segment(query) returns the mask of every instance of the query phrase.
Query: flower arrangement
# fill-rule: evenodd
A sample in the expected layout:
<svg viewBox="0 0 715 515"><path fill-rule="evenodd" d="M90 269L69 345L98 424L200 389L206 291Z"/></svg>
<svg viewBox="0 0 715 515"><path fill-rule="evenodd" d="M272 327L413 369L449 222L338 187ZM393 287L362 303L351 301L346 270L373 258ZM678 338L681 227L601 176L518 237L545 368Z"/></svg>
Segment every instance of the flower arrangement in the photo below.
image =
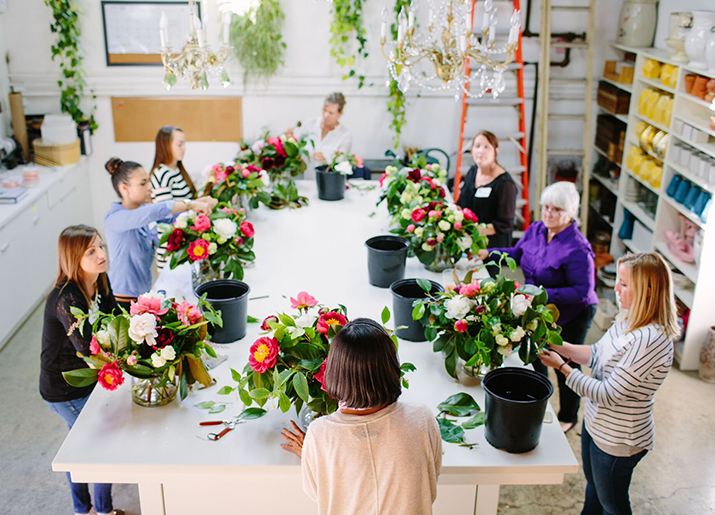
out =
<svg viewBox="0 0 715 515"><path fill-rule="evenodd" d="M78 355L94 368L84 368L62 373L65 379L71 386L82 387L98 382L103 388L113 391L124 383L123 372L140 379L160 379L153 384L156 392L176 395L175 379L179 379L179 392L182 399L186 397L189 385L197 381L207 387L212 383L202 360L203 353L216 358L215 350L206 342L208 322L222 327L222 318L202 296L197 306L187 301L179 303L158 293L150 292L138 297L137 301L132 301L130 311L123 310L119 315L99 313L92 326L92 339L90 345L90 356ZM69 335L75 330L83 331L85 322L91 315L73 306L71 310L77 321L70 330Z"/></svg>
<svg viewBox="0 0 715 515"><path fill-rule="evenodd" d="M271 197L265 190L263 178L266 172L253 164L243 165L234 161L234 163L217 163L209 167L205 172L207 181L203 194L215 198L219 201L243 207L257 208L260 202L266 205L270 203ZM248 198L248 205L244 206L242 200Z"/></svg>
<svg viewBox="0 0 715 515"><path fill-rule="evenodd" d="M473 271L455 285L447 287L446 291L414 302L413 319L422 321L427 339L434 342L434 352L443 352L447 373L456 378L457 359L463 359L465 368L479 371L480 367L497 368L517 347L520 359L526 364L534 363L540 350L548 344L562 345L561 328L554 324L558 318L558 311L554 305L547 305L547 293L544 288L531 285L522 285L501 275L497 278L473 279ZM515 261L502 255L498 267L505 261L511 270L515 269Z"/></svg>
<svg viewBox="0 0 715 515"><path fill-rule="evenodd" d="M172 269L185 262L206 262L216 274L228 278L242 279L244 275L243 264L255 260L255 255L252 250L255 230L252 224L246 220L245 208L235 209L224 203L219 203L211 216L200 215L192 211L181 212L173 224L159 224L162 232L161 243L166 243L167 256L170 256L170 265Z"/></svg>
<svg viewBox="0 0 715 515"><path fill-rule="evenodd" d="M351 175L355 168L361 168L363 165L363 159L353 153L336 151L332 160L328 165L323 165L324 170L325 172L338 173L344 175Z"/></svg>
<svg viewBox="0 0 715 515"><path fill-rule="evenodd" d="M428 164L422 155L411 162L412 166L399 169L393 166L388 166L379 183L382 190L377 205L386 202L388 213L396 219L399 214L403 209L422 205L434 201L440 201L446 197L446 191L444 187L447 179L447 171L441 169L438 164Z"/></svg>
<svg viewBox="0 0 715 515"><path fill-rule="evenodd" d="M301 292L294 298L290 298L292 308L297 310L297 314L281 313L269 316L262 323L263 336L257 339L250 348L248 362L242 374L232 368L232 378L238 384L234 387L225 386L218 393L226 396L235 391L248 409L254 402L262 408L270 398L278 403L279 409L285 413L293 406L298 415L304 405L318 416L330 414L338 408L338 401L330 397L324 389L323 380L328 354L332 340L348 322L346 306L329 307L319 304L317 300L306 292ZM402 363L402 385L407 389L409 385L403 374L416 369L411 363ZM387 323L391 314L386 307L382 314L383 325ZM393 342L397 345L397 338L390 332Z"/></svg>

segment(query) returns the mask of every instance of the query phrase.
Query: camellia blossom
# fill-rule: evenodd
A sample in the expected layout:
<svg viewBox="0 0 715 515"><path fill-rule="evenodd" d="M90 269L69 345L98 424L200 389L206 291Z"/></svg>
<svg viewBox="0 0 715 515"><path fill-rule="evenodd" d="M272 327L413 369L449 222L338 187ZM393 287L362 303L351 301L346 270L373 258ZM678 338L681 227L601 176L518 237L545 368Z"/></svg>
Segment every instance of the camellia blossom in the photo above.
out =
<svg viewBox="0 0 715 515"><path fill-rule="evenodd" d="M267 324L270 322L278 322L278 317L274 315L270 315L264 319L262 324L261 326L261 330L264 331L271 331L271 327Z"/></svg>
<svg viewBox="0 0 715 515"><path fill-rule="evenodd" d="M115 390L124 383L124 378L122 370L119 367L115 361L111 363L106 363L101 369L98 375L98 381L101 386L107 390L111 391Z"/></svg>
<svg viewBox="0 0 715 515"><path fill-rule="evenodd" d="M169 237L167 242L166 249L169 253L180 249L183 244L184 240L184 234L182 230L178 228L175 228Z"/></svg>
<svg viewBox="0 0 715 515"><path fill-rule="evenodd" d="M419 208L412 211L411 217L413 222L417 223L424 219L426 215L426 213L424 209L419 209Z"/></svg>
<svg viewBox="0 0 715 515"><path fill-rule="evenodd" d="M316 320L316 316L307 311L300 316L294 319L296 326L302 328L312 327Z"/></svg>
<svg viewBox="0 0 715 515"><path fill-rule="evenodd" d="M211 221L208 216L203 215L199 215L191 228L198 232L204 232L208 231L211 227Z"/></svg>
<svg viewBox="0 0 715 515"><path fill-rule="evenodd" d="M474 213L474 212L467 208L463 208L463 210L462 211L465 219L473 222L476 223L478 222L478 218Z"/></svg>
<svg viewBox="0 0 715 515"><path fill-rule="evenodd" d="M190 214L187 212L183 212L178 215L178 216L174 223L174 226L181 229L184 229L188 227L188 223L190 219Z"/></svg>
<svg viewBox="0 0 715 515"><path fill-rule="evenodd" d="M467 331L468 325L467 321L462 319L463 320L458 320L454 325L454 330L458 332L462 332L462 333Z"/></svg>
<svg viewBox="0 0 715 515"><path fill-rule="evenodd" d="M334 311L330 311L321 315L316 326L317 331L321 333L327 334L331 326L343 326L347 324L347 320L346 317Z"/></svg>
<svg viewBox="0 0 715 515"><path fill-rule="evenodd" d="M513 342L517 342L521 341L526 334L524 330L521 326L517 326L517 328L512 332L510 336L510 340Z"/></svg>
<svg viewBox="0 0 715 515"><path fill-rule="evenodd" d="M446 317L452 319L462 319L470 312L474 301L462 295L458 295L444 302L447 310L445 314Z"/></svg>
<svg viewBox="0 0 715 515"><path fill-rule="evenodd" d="M530 299L526 295L518 294L514 295L511 301L511 309L513 314L517 316L523 315L531 305Z"/></svg>
<svg viewBox="0 0 715 515"><path fill-rule="evenodd" d="M411 181L416 183L420 181L422 177L421 172L419 169L412 169L408 174L407 179Z"/></svg>
<svg viewBox="0 0 715 515"><path fill-rule="evenodd" d="M89 347L91 355L95 355L100 353L101 352L101 348L98 343L96 338L97 337L93 335Z"/></svg>
<svg viewBox="0 0 715 515"><path fill-rule="evenodd" d="M506 345L499 345L497 348L497 352L502 355L506 357L510 356L512 354L513 350L513 346L510 344Z"/></svg>
<svg viewBox="0 0 715 515"><path fill-rule="evenodd" d="M349 175L353 173L352 165L347 161L342 161L335 166L335 171L341 174L345 175Z"/></svg>
<svg viewBox="0 0 715 515"><path fill-rule="evenodd" d="M303 291L298 293L297 299L290 297L291 307L294 309L302 309L312 307L318 304L317 300L306 292Z"/></svg>
<svg viewBox="0 0 715 515"><path fill-rule="evenodd" d="M176 354L175 349L171 346L167 346L163 348L162 347L160 354L163 359L167 361L171 361L175 359L176 358Z"/></svg>
<svg viewBox="0 0 715 515"><path fill-rule="evenodd" d="M240 229L244 236L248 238L253 237L255 233L255 231L254 227L252 223L247 221L243 221L242 223L241 221Z"/></svg>
<svg viewBox="0 0 715 515"><path fill-rule="evenodd" d="M263 373L275 366L280 349L278 340L270 337L262 337L255 341L253 345L250 347L249 362L251 369L258 373Z"/></svg>
<svg viewBox="0 0 715 515"><path fill-rule="evenodd" d="M162 357L161 357L160 353L153 353L151 356L152 366L155 368L160 368L166 365L166 360Z"/></svg>
<svg viewBox="0 0 715 515"><path fill-rule="evenodd" d="M409 224L406 229L407 232L409 233L413 233L415 230L415 225L413 224Z"/></svg>
<svg viewBox="0 0 715 515"><path fill-rule="evenodd" d="M128 334L131 339L138 343L146 342L149 346L155 346L156 344L155 338L158 336L156 325L157 321L155 315L148 313L144 313L130 317L130 326L128 330Z"/></svg>
<svg viewBox="0 0 715 515"><path fill-rule="evenodd" d="M188 301L184 301L176 307L178 317L182 324L189 326L194 324L198 322L203 316L200 310L196 306L192 304Z"/></svg>
<svg viewBox="0 0 715 515"><path fill-rule="evenodd" d="M216 183L219 183L225 180L229 175L229 174L228 170L219 170L215 172L213 176L215 180Z"/></svg>
<svg viewBox="0 0 715 515"><path fill-rule="evenodd" d="M480 286L478 282L466 284L461 287L460 294L466 297L473 297L478 294L480 290Z"/></svg>
<svg viewBox="0 0 715 515"><path fill-rule="evenodd" d="M495 340L497 344L497 345L502 346L509 345L509 341L506 337L501 334L499 334L495 336Z"/></svg>
<svg viewBox="0 0 715 515"><path fill-rule="evenodd" d="M200 239L193 241L189 246L187 253L189 257L192 261L199 261L208 258L208 252L209 242L201 238Z"/></svg>
<svg viewBox="0 0 715 515"><path fill-rule="evenodd" d="M163 299L161 296L156 296L149 294L139 295L136 301L131 301L130 306L130 315L140 315L144 313L150 313L156 316L160 316L166 314L168 311L168 307L162 309Z"/></svg>
<svg viewBox="0 0 715 515"><path fill-rule="evenodd" d="M327 363L327 357L323 363L322 363L318 373L316 373L314 377L316 381L318 381L321 385L321 390L327 392L327 391L324 385L324 376Z"/></svg>

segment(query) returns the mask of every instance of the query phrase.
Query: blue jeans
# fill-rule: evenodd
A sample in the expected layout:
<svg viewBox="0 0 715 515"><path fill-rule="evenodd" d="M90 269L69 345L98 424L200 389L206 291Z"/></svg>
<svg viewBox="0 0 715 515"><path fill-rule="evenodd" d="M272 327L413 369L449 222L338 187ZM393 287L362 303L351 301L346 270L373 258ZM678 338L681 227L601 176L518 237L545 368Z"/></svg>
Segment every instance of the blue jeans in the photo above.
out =
<svg viewBox="0 0 715 515"><path fill-rule="evenodd" d="M619 457L613 456L603 451L596 445L584 424L582 431L582 454L583 466L587 484L584 505L581 515L632 515L628 492L634 468L648 451L644 450L637 454L629 457Z"/></svg>
<svg viewBox="0 0 715 515"><path fill-rule="evenodd" d="M87 401L88 397L78 399L64 402L46 402L50 409L59 416L67 423L70 431ZM88 485L83 483L73 483L69 471L67 477L71 490L74 507L74 512L78 514L85 514L90 512L92 505ZM112 484L95 484L95 508L98 513L111 513L113 509L111 493Z"/></svg>

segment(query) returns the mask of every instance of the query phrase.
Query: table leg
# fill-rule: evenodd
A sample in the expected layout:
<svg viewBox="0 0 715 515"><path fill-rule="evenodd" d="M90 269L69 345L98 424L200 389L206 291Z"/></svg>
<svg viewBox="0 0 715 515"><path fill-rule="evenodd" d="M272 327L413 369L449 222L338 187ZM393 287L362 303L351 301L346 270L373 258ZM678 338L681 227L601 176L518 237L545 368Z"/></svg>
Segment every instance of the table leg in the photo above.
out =
<svg viewBox="0 0 715 515"><path fill-rule="evenodd" d="M142 515L165 515L163 485L160 483L138 483L141 511Z"/></svg>
<svg viewBox="0 0 715 515"><path fill-rule="evenodd" d="M475 515L493 515L497 514L500 485L477 485L477 493Z"/></svg>

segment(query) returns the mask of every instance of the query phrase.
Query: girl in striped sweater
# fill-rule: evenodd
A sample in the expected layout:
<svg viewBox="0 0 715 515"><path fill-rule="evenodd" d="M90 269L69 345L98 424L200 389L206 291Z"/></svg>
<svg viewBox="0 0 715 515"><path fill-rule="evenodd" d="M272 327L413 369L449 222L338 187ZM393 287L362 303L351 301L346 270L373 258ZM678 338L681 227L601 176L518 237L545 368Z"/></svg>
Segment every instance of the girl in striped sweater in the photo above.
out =
<svg viewBox="0 0 715 515"><path fill-rule="evenodd" d="M618 275L615 289L621 312L616 322L598 342L591 346L565 344L544 351L540 358L542 363L555 369L566 377L566 385L586 399L582 440L582 457L587 486L582 515L601 514L632 514L628 492L634 468L654 445L655 427L653 414L654 396L670 369L673 361L673 341L679 331L676 320L676 310L669 267L659 254L649 252L622 257L618 262ZM591 370L590 377L571 367L571 362L588 366Z"/></svg>

